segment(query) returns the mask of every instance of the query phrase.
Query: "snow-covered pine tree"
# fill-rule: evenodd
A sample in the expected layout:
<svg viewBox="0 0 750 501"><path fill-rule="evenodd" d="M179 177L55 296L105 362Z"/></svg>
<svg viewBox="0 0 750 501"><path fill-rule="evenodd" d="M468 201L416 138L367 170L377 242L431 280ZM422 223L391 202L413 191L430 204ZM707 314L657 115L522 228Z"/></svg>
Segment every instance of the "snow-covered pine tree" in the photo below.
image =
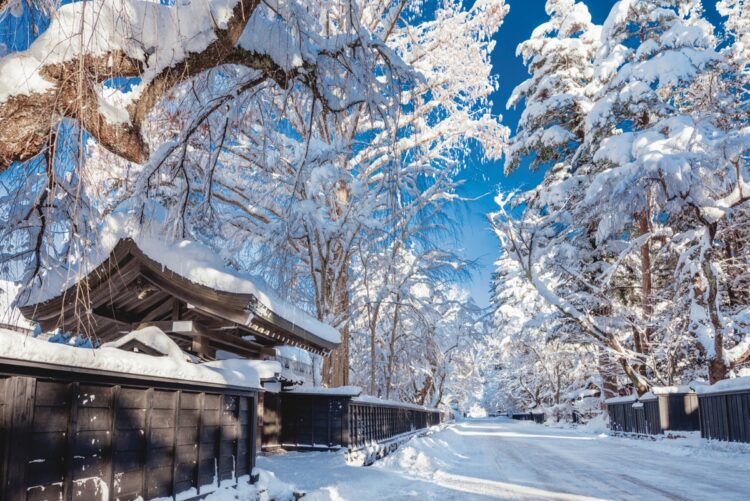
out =
<svg viewBox="0 0 750 501"><path fill-rule="evenodd" d="M578 325L582 334L602 346L604 359L608 359L610 350L635 381L640 380L627 361L630 357L628 349L605 324L623 323L621 312L614 311L607 295L608 288L598 284L609 250L597 248L586 214L582 214L579 207L589 180L586 173L576 161L581 143L585 142L585 120L599 83L595 78L594 58L599 46L599 27L592 25L585 5L571 2L548 2L547 7L552 19L535 30L531 40L518 47L530 66L531 78L517 88L508 104L514 104L523 96L525 108L518 132L512 140L510 165L514 166L531 153L531 165L557 162L547 173L541 185L531 192L512 199L498 197L505 209L491 217L507 252L519 261L541 295ZM519 212L510 206L523 207L523 218L514 225L512 213ZM609 382L613 378L608 361L601 377ZM607 389L616 388L617 384L610 382L604 385ZM562 138L559 142L548 140L553 137Z"/></svg>
<svg viewBox="0 0 750 501"><path fill-rule="evenodd" d="M725 19L723 25L723 31L725 46L722 51L725 65L722 69L721 82L728 86L725 92L727 100L723 104L720 112L736 124L743 124L747 125L750 121L750 3L746 0L720 0L716 6L717 10Z"/></svg>
<svg viewBox="0 0 750 501"><path fill-rule="evenodd" d="M587 203L602 215L596 218L598 240L622 239L622 233L639 234L633 228L641 217L641 238L650 239L659 233L664 220L670 229L669 242L679 257L675 271L678 283L683 285L672 299L673 304L684 304L690 316L683 316L685 328L696 338L700 355L706 359L710 381L726 378L735 363L747 355L745 335L737 339L724 310L721 286L719 231L726 216L745 203L743 156L748 147L745 130L734 128L720 128L725 119L717 114L718 102L709 96L721 95L721 87L712 72L721 67L712 26L703 19L699 2L659 2L633 1L616 4L603 32L611 42L603 47L600 65L610 72L609 79L587 122L596 175L587 194ZM651 297L643 284L644 303Z"/></svg>
<svg viewBox="0 0 750 501"><path fill-rule="evenodd" d="M517 168L524 160L529 159L531 168L567 162L583 139L584 129L584 118L590 106L591 81L593 77L593 59L599 47L599 27L592 24L590 14L585 4L571 0L548 0L545 9L551 19L535 29L530 39L519 44L516 54L522 56L531 77L516 87L507 103L507 108L514 107L523 102L523 110L516 132L509 142L505 167L506 174Z"/></svg>

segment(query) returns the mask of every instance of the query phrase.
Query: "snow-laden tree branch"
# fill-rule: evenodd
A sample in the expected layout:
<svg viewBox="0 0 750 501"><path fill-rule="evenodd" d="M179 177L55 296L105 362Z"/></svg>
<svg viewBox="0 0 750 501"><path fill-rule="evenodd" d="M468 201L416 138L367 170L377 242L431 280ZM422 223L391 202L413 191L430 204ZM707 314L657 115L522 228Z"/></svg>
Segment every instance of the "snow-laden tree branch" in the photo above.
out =
<svg viewBox="0 0 750 501"><path fill-rule="evenodd" d="M595 313L601 309L601 304L595 300L589 300L585 310L574 302L576 297L587 297L574 295L567 298L563 294L556 292L547 279L540 277L540 257L536 251L537 239L545 239L536 233L545 227L534 222L528 225L521 221L516 221L509 208L514 202L512 195L505 197L497 196L499 210L490 215L490 220L506 252L512 255L512 260L522 269L525 276L536 292L548 305L559 312L561 316L576 323L590 340L611 353L621 365L625 373L641 393L648 390L648 382L633 368L633 363L641 361L639 354L630 350L622 344L618 325L610 316Z"/></svg>
<svg viewBox="0 0 750 501"><path fill-rule="evenodd" d="M37 155L48 142L51 130L65 117L77 120L101 145L124 159L139 163L147 161L150 154L148 142L143 136L144 123L155 106L175 86L208 70L225 65L238 65L255 70L284 89L297 82L308 87L326 110L341 111L372 97L373 77L367 74L371 67L359 68L361 57L384 58L390 67L408 74L408 70L389 49L358 26L335 38L326 39L305 10L294 2L261 2L257 0L196 0L171 6L140 0L97 1L76 2L62 6L54 13L49 28L25 51L0 58L0 118L5 126L0 133L0 169L6 169L14 162L27 160ZM108 103L102 86L108 82L126 78L140 78L139 86L124 103Z"/></svg>

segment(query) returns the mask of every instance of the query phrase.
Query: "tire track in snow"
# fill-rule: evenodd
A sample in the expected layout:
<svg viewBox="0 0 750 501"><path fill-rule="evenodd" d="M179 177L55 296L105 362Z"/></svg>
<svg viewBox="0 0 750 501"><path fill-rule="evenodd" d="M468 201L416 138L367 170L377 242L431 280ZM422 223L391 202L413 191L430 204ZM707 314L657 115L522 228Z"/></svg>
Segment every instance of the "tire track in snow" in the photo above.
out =
<svg viewBox="0 0 750 501"><path fill-rule="evenodd" d="M546 429L551 439L540 441L540 447L544 449L549 456L557 456L561 464L572 463L580 467L576 469L582 476L599 479L611 488L625 493L621 496L614 499L644 499L646 489L652 494L648 499L669 499L675 501L702 500L711 498L720 492L722 501L748 499L747 494L738 489L726 478L706 478L705 471L697 462L701 458L689 458L676 457L667 453L659 454L650 449L640 448L637 442L618 442L625 439L613 439L595 440L588 442L578 450L574 451L555 440L552 433L565 431ZM625 467L634 468L643 475L658 476L651 481L622 472ZM655 485L654 481L665 484L671 481L680 480L682 482L672 483L684 492L678 493L668 490L662 485ZM636 488L623 492L622 481ZM689 486L691 493L684 493L685 486ZM637 462L631 464L633 456L637 456ZM597 472L594 478L590 472Z"/></svg>
<svg viewBox="0 0 750 501"><path fill-rule="evenodd" d="M568 461L559 461L555 454L555 450L544 447L545 439L537 438L521 443L522 437L515 437L511 439L500 439L504 446L495 451L494 461L500 475L507 468L509 459L518 466L525 467L527 471L533 472L535 478L549 490L562 490L574 495L601 495L600 492L610 497L614 490L619 493L618 499L638 499L629 492L616 485L602 481L598 476L579 469L574 469ZM581 492L583 483L585 485L586 493ZM508 455L504 457L497 453L502 453ZM586 477L583 482L581 477Z"/></svg>

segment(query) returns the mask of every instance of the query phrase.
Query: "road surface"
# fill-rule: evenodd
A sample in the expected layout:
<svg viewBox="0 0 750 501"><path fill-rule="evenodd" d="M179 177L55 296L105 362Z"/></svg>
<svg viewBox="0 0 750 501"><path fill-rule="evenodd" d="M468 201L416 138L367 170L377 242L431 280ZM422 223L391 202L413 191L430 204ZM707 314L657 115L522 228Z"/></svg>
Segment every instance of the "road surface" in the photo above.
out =
<svg viewBox="0 0 750 501"><path fill-rule="evenodd" d="M566 500L750 500L750 447L743 444L718 444L705 442L696 437L652 441L612 437L605 435L552 428L527 422L516 422L501 418L468 421L450 426L429 436L411 440L393 454L369 467L348 466L340 453L296 453L259 458L258 467L275 472L278 478L308 493L304 500L362 501L379 500L476 500L495 499L530 500L543 499Z"/></svg>

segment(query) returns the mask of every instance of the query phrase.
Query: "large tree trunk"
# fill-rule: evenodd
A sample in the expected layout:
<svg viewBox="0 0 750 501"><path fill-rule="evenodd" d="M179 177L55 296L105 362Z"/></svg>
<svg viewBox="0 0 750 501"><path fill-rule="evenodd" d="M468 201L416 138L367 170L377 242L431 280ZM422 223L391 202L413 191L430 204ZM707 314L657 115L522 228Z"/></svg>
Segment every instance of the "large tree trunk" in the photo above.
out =
<svg viewBox="0 0 750 501"><path fill-rule="evenodd" d="M347 322L341 330L340 328L341 342L340 346L333 350L329 356L324 359L323 366L323 383L328 387L334 387L345 386L349 384L349 328ZM348 290L348 272L345 270L339 278L336 290L337 297L335 307L335 316L339 318L346 316L350 305Z"/></svg>
<svg viewBox="0 0 750 501"><path fill-rule="evenodd" d="M640 250L641 256L641 285L642 289L641 293L642 307L645 321L649 324L653 312L653 308L651 300L652 292L652 281L650 252L650 238L642 245ZM645 235L650 231L649 224L649 216L650 212L646 211L641 217L640 224L640 234ZM650 328L647 324L645 332L645 336L641 341L641 353L646 353L649 351L650 335Z"/></svg>
<svg viewBox="0 0 750 501"><path fill-rule="evenodd" d="M329 356L324 359L323 366L323 382L326 387L334 387L345 386L349 384L349 330L346 326L341 332L341 345L331 352Z"/></svg>
<svg viewBox="0 0 750 501"><path fill-rule="evenodd" d="M342 247L338 247L334 252L334 263L341 263L341 273L337 276L333 276L328 285L328 280L324 278L321 282L329 287L331 292L323 292L323 297L328 299L333 305L334 318L344 319L343 326L340 330L341 344L324 360L323 369L323 383L329 387L336 387L348 385L349 381L349 313L350 306L349 291L349 267L348 257ZM341 181L335 193L337 205L335 209L337 216L342 216L343 208L349 203L350 195L349 187Z"/></svg>
<svg viewBox="0 0 750 501"><path fill-rule="evenodd" d="M710 357L708 365L709 381L712 384L727 378L730 370L730 366L725 359L723 345L723 328L719 314L717 302L718 296L718 280L713 271L711 260L707 257L703 264L703 271L708 283L708 310L714 333L713 357ZM712 253L705 253L709 255Z"/></svg>
<svg viewBox="0 0 750 501"><path fill-rule="evenodd" d="M642 354L647 354L649 350L650 338L650 323L653 310L651 303L652 285L651 270L650 247L650 240L647 240L640 248L641 284L641 305L643 314L644 326L644 330L639 330L637 327L633 329L635 352ZM639 224L639 237L648 234L650 230L649 223L649 216L650 212L647 210L641 214ZM642 375L645 375L646 365L639 363L633 367Z"/></svg>
<svg viewBox="0 0 750 501"><path fill-rule="evenodd" d="M377 327L382 303L378 302L374 307L368 307L368 311L370 312L369 318L370 340L370 395L377 396Z"/></svg>
<svg viewBox="0 0 750 501"><path fill-rule="evenodd" d="M375 396L376 392L376 333L375 326L371 324L370 341L370 394Z"/></svg>
<svg viewBox="0 0 750 501"><path fill-rule="evenodd" d="M712 245L715 240L718 225L714 222L706 224L706 230L707 248L703 249L703 259L701 266L706 289L702 289L703 281L699 280L694 280L696 289L694 293L695 298L705 298L705 304L700 305L707 311L714 337L712 347L704 346L703 348L713 353L708 358L708 368L709 382L713 384L728 377L731 365L725 358L723 343L723 326L718 306L719 292L719 279L716 275L713 268L713 252Z"/></svg>
<svg viewBox="0 0 750 501"><path fill-rule="evenodd" d="M400 308L401 294L397 293L389 342L389 348L385 386L385 395L386 399L389 399L391 394L392 388L393 375L396 357L396 346Z"/></svg>
<svg viewBox="0 0 750 501"><path fill-rule="evenodd" d="M609 353L601 352L598 358L598 369L602 382L602 390L605 399L616 397L619 393L619 386L617 380L617 372L619 372L618 364L614 361Z"/></svg>

